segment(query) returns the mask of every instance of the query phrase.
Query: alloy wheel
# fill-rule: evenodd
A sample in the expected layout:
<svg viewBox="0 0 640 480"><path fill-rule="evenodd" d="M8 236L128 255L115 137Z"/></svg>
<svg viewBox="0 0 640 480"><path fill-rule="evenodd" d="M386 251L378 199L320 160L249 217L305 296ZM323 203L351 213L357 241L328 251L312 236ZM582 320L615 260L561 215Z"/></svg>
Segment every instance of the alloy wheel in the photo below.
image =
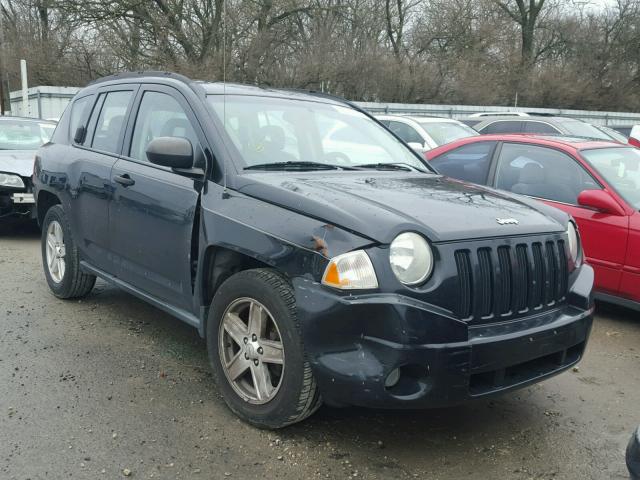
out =
<svg viewBox="0 0 640 480"><path fill-rule="evenodd" d="M275 319L264 305L252 298L239 298L228 306L222 318L218 337L220 358L224 373L236 393L247 402L254 404L264 404L273 399L277 393L282 382L285 365L284 349L281 336Z"/></svg>
<svg viewBox="0 0 640 480"><path fill-rule="evenodd" d="M60 283L64 277L66 266L65 257L66 253L64 241L64 233L61 224L55 220L48 224L46 239L46 258L49 275L55 283Z"/></svg>

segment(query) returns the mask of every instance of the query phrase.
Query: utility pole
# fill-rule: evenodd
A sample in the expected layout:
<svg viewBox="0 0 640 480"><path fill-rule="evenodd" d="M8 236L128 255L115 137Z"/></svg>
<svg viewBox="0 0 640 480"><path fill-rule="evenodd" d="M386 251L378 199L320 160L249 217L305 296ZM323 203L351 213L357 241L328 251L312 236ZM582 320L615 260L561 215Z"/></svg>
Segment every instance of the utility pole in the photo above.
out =
<svg viewBox="0 0 640 480"><path fill-rule="evenodd" d="M26 60L22 59L20 61L21 80L22 94L22 116L26 117L29 116L28 91L27 65Z"/></svg>

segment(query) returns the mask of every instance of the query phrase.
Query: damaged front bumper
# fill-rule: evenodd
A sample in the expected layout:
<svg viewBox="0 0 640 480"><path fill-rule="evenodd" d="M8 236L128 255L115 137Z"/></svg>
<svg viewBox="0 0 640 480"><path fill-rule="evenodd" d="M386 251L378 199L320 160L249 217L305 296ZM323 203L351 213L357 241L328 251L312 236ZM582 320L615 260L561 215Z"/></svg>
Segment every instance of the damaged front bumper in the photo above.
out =
<svg viewBox="0 0 640 480"><path fill-rule="evenodd" d="M299 319L301 323L306 350L324 401L332 405L354 405L381 408L421 408L446 406L523 387L559 373L573 366L581 359L591 330L593 309L591 294L593 270L585 264L570 290L565 304L537 314L498 323L471 325L452 317L449 313L429 304L396 294L339 295L310 280L299 278L294 281Z"/></svg>
<svg viewBox="0 0 640 480"><path fill-rule="evenodd" d="M15 216L22 216L31 218L35 218L35 199L29 184L26 189L22 190L10 189L0 189L0 217Z"/></svg>

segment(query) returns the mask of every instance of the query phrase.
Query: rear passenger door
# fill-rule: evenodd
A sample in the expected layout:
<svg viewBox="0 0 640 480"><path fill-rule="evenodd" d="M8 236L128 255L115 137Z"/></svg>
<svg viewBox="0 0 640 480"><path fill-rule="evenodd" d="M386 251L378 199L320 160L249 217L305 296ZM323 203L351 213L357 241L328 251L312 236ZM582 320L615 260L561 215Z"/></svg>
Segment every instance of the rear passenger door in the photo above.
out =
<svg viewBox="0 0 640 480"><path fill-rule="evenodd" d="M628 235L627 217L601 213L579 205L577 199L582 190L601 189L601 185L571 156L557 149L535 145L505 142L502 146L498 157L495 175L495 187L501 189L537 198L572 215L578 223L584 251L588 261L596 270L595 285L598 290L615 294L618 290L627 247ZM608 238L606 243L600 242L601 238Z"/></svg>
<svg viewBox="0 0 640 480"><path fill-rule="evenodd" d="M123 149L123 156L113 167L111 179L114 190L113 200L110 207L111 237L111 250L118 265L118 277L143 292L177 307L192 311L192 241L202 179L195 179L176 173L170 168L152 164L148 161L145 151L150 141L159 136L183 137L191 142L195 156L202 156L204 137L192 111L184 97L174 88L157 85L141 86L128 127Z"/></svg>
<svg viewBox="0 0 640 480"><path fill-rule="evenodd" d="M83 256L91 265L113 274L114 267L109 252L109 220L108 209L112 194L111 181L111 172L120 152L124 131L124 122L131 107L137 86L133 85L118 85L120 86L98 90L97 94L75 100L71 110L70 128L71 148L69 154L69 176L75 189L71 196L71 207L69 212L77 246ZM75 139L78 127L84 127L84 134Z"/></svg>

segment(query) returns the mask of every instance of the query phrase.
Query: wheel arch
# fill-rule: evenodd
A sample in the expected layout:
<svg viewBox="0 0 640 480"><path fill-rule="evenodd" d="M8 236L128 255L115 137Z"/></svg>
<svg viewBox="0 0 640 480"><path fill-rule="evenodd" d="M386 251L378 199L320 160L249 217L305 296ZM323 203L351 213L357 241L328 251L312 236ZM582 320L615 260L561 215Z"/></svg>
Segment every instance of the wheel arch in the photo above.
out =
<svg viewBox="0 0 640 480"><path fill-rule="evenodd" d="M211 245L204 250L202 257L202 271L200 283L200 292L201 306L207 313L216 292L223 282L238 272L258 268L274 268L274 266L267 263L245 253L221 246ZM206 315L203 315L200 334L205 338L206 332Z"/></svg>
<svg viewBox="0 0 640 480"><path fill-rule="evenodd" d="M36 206L37 210L37 219L38 225L42 226L43 221L47 212L52 206L57 205L62 203L58 196L46 190L43 190L38 193Z"/></svg>

